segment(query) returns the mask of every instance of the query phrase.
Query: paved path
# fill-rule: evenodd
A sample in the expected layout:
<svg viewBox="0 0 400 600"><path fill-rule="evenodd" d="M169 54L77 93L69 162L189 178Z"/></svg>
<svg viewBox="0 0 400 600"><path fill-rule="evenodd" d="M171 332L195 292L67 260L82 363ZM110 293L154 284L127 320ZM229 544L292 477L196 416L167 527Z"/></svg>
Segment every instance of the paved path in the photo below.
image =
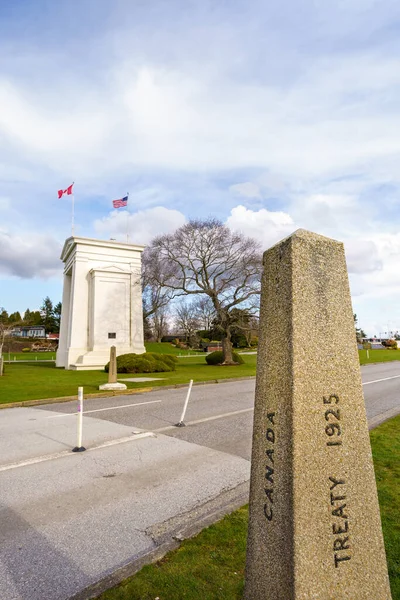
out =
<svg viewBox="0 0 400 600"><path fill-rule="evenodd" d="M212 520L222 511L226 503L244 502L248 482L254 390L254 380L194 387L187 414L185 428L174 427L180 416L186 390L161 390L139 395L85 400L84 442L89 451L74 455L69 451L75 444L75 403L3 410L0 415L0 600L63 600L136 559L144 557L198 520L202 523ZM400 362L362 367L367 413L372 422L400 411Z"/></svg>
<svg viewBox="0 0 400 600"><path fill-rule="evenodd" d="M158 390L142 395L86 400L84 410L92 417L116 424L157 432L233 454L250 460L255 379L193 387L185 421L188 427L178 428L173 426L179 421L186 394L186 389ZM370 422L374 425L400 411L400 361L361 366L367 415ZM37 408L53 410L58 414L72 413L76 410L75 403L63 403ZM65 419L57 416L56 421Z"/></svg>

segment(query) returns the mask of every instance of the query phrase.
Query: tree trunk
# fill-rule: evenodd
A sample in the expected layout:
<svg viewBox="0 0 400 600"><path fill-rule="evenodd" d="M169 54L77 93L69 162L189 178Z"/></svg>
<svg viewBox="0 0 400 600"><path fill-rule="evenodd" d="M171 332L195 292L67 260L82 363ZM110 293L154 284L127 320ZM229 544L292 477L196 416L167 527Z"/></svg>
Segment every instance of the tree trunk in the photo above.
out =
<svg viewBox="0 0 400 600"><path fill-rule="evenodd" d="M244 333L247 345L249 347L251 346L252 332L252 331L253 330L249 329L244 331L246 332Z"/></svg>
<svg viewBox="0 0 400 600"><path fill-rule="evenodd" d="M223 362L222 364L226 365L235 364L233 360L232 351L231 335L230 330L229 330L224 333L222 340L223 358Z"/></svg>

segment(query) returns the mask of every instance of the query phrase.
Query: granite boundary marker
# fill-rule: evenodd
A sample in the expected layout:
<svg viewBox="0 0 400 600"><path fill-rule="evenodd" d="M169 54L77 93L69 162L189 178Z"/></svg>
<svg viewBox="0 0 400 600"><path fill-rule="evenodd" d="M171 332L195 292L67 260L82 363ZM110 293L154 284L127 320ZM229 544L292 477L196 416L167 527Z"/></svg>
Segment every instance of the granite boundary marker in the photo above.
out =
<svg viewBox="0 0 400 600"><path fill-rule="evenodd" d="M343 244L304 230L299 230L265 252L261 302L250 494L250 507L245 589L245 600L387 600L391 598L361 380L348 278Z"/></svg>
<svg viewBox="0 0 400 600"><path fill-rule="evenodd" d="M117 363L116 346L110 346L110 355L108 377L108 383L100 385L99 388L101 390L112 390L110 391L117 390L115 391L122 390L126 390L127 388L126 384L117 381Z"/></svg>

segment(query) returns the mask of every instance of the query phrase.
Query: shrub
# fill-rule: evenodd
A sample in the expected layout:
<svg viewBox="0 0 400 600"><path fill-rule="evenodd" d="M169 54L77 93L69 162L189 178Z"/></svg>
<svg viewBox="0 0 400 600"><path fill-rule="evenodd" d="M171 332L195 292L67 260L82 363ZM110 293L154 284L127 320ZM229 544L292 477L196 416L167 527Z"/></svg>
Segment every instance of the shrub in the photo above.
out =
<svg viewBox="0 0 400 600"><path fill-rule="evenodd" d="M247 341L246 337L242 334L238 334L234 336L234 340L232 340L235 347L239 348L243 348L248 347Z"/></svg>
<svg viewBox="0 0 400 600"><path fill-rule="evenodd" d="M175 370L176 366L175 357L154 353L148 353L138 354L130 353L128 354L117 356L117 373L146 373L167 372ZM109 372L109 362L105 366L105 371Z"/></svg>
<svg viewBox="0 0 400 600"><path fill-rule="evenodd" d="M216 351L211 353L206 356L206 360L207 364L212 365L218 365L222 364L223 360L223 352L221 351ZM234 352L233 351L232 356L234 361L239 364L243 364L244 362L243 358L238 354Z"/></svg>
<svg viewBox="0 0 400 600"><path fill-rule="evenodd" d="M397 341L393 339L389 340L388 339L388 344L389 348L393 349L397 349L398 348Z"/></svg>
<svg viewBox="0 0 400 600"><path fill-rule="evenodd" d="M31 348L24 347L26 348L22 348L22 352L30 352L31 350Z"/></svg>
<svg viewBox="0 0 400 600"><path fill-rule="evenodd" d="M176 356L168 354L162 354L154 353L148 352L150 353L146 353L146 356L150 356L156 360L156 361L160 361L160 360L164 363L165 363L171 367L171 370L175 370L176 364L179 360Z"/></svg>

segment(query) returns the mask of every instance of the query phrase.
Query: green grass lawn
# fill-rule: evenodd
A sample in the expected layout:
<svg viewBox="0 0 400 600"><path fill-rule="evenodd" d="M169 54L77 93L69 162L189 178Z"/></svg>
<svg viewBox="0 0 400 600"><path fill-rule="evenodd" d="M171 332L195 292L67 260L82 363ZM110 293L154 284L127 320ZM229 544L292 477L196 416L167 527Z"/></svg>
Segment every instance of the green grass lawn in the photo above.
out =
<svg viewBox="0 0 400 600"><path fill-rule="evenodd" d="M55 360L57 354L53 351L51 352L25 352L27 353L21 352L10 352L12 353L4 352L3 355L4 359L6 363L20 360L28 361L45 360Z"/></svg>
<svg viewBox="0 0 400 600"><path fill-rule="evenodd" d="M216 524L204 530L195 538L183 542L177 550L169 553L161 560L155 564L146 566L137 574L113 589L101 595L99 600L175 600L241 600L243 592L248 512L246 506ZM400 600L400 496L399 492L400 472L400 417L396 417L380 426L371 433L371 439L386 550L393 600Z"/></svg>
<svg viewBox="0 0 400 600"><path fill-rule="evenodd" d="M107 382L108 376L104 371L72 371L56 368L54 363L45 363L38 361L30 363L6 363L4 375L0 380L0 404L37 399L42 399L75 395L79 386L83 386L85 395L97 392L100 384ZM244 356L245 364L234 367L228 367L208 366L205 361L205 353L197 356L179 359L176 371L164 373L149 374L157 381L141 383L126 382L127 388L132 389L189 383L190 379L197 381L205 381L235 377L243 377L255 374L256 362L256 355ZM124 379L141 375L120 374L119 379Z"/></svg>
<svg viewBox="0 0 400 600"><path fill-rule="evenodd" d="M198 350L199 351L193 350L181 349L177 348L171 344L166 342L162 343L154 342L145 342L146 352L153 352L165 354L172 354L177 356L182 355L180 356L191 355L201 355L205 352Z"/></svg>
<svg viewBox="0 0 400 600"><path fill-rule="evenodd" d="M370 434L381 512L382 522L393 600L400 600L400 434L400 416L387 421L373 430Z"/></svg>
<svg viewBox="0 0 400 600"><path fill-rule="evenodd" d="M359 350L360 364L367 364L381 362L386 362L396 360L400 360L400 350L369 350L369 358L367 358L367 350Z"/></svg>
<svg viewBox="0 0 400 600"><path fill-rule="evenodd" d="M63 369L56 369L54 363L40 361L55 353L21 353L22 359L33 358L32 363L20 363L12 361L9 365L6 354L5 373L0 380L0 404L37 399L42 399L75 395L79 386L84 386L84 395L98 392L99 385L106 382L108 377L103 371L67 371ZM177 355L184 354L179 360L176 371L172 372L142 375L156 378L153 382L138 383L126 382L127 388L132 389L154 387L187 383L192 379L196 382L239 377L254 376L256 372L256 365L257 355L243 353L245 364L231 367L208 366L205 361L205 353L200 352L190 357L190 351L180 350L168 343L147 343L146 347L147 351L173 354ZM400 360L400 351L386 350L369 350L369 361L366 357L366 350L359 351L361 364L387 361L392 360ZM124 379L139 375L120 374L119 379Z"/></svg>
<svg viewBox="0 0 400 600"><path fill-rule="evenodd" d="M188 355L193 356L205 354L201 351L179 349L169 343L145 342L146 352L153 352L165 354L170 354L178 356L184 356ZM56 354L53 350L52 352L2 352L5 362L17 360L31 361L42 360L55 360Z"/></svg>

